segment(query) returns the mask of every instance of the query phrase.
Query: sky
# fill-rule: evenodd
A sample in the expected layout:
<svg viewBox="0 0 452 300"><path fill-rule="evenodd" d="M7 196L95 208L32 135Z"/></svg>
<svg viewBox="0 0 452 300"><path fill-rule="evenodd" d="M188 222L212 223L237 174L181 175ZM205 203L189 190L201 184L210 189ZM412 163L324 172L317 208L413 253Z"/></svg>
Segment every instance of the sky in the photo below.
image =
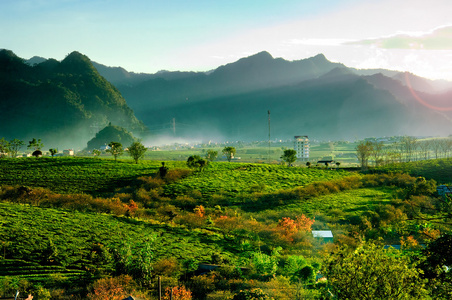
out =
<svg viewBox="0 0 452 300"><path fill-rule="evenodd" d="M349 67L362 68L381 68L410 72L427 78L452 80L452 0L226 0L10 0L0 0L0 48L11 50L18 56L26 59L36 56L61 60L73 51L80 51L92 60L108 66L120 66L131 72L155 73L160 70L179 71L207 71L262 51L267 51L274 57L281 57L287 60L300 60L322 53L331 61L340 62Z"/></svg>

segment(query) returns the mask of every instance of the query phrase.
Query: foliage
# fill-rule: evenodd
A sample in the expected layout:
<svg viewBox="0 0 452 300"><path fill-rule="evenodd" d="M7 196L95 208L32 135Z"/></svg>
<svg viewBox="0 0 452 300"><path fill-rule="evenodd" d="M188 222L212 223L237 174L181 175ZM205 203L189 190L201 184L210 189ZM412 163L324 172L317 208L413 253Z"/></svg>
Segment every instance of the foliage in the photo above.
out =
<svg viewBox="0 0 452 300"><path fill-rule="evenodd" d="M54 157L54 155L58 153L58 149L56 148L50 148L49 151L52 157Z"/></svg>
<svg viewBox="0 0 452 300"><path fill-rule="evenodd" d="M339 299L420 299L425 295L424 282L420 276L420 272L410 261L408 257L404 257L391 248L385 250L382 246L371 242L363 243L357 250L345 248L340 249L329 256L323 268L322 272L327 279L330 288L333 295Z"/></svg>
<svg viewBox="0 0 452 300"><path fill-rule="evenodd" d="M175 286L177 287L170 288L166 288L164 296L163 295L163 300L171 300L169 299L176 300L190 300L192 299L192 295L191 291L186 289L185 286ZM171 294L173 296L170 298Z"/></svg>
<svg viewBox="0 0 452 300"><path fill-rule="evenodd" d="M35 150L39 150L44 147L43 142L42 144L41 139L36 140L36 138L33 138L29 143L27 146L27 148Z"/></svg>
<svg viewBox="0 0 452 300"><path fill-rule="evenodd" d="M121 300L126 298L132 294L136 296L136 284L131 276L125 275L121 275L117 277L107 278L102 278L97 280L90 288L91 292L86 296L90 300L103 300L107 299L114 300ZM139 296L144 296L143 294Z"/></svg>
<svg viewBox="0 0 452 300"><path fill-rule="evenodd" d="M112 141L114 141L123 145L130 145L137 142L136 138L128 131L124 128L119 126L112 125L110 124L97 133L96 136L87 143L87 149L89 150L96 149L100 149L101 147L106 145Z"/></svg>
<svg viewBox="0 0 452 300"><path fill-rule="evenodd" d="M369 141L361 141L356 147L357 156L362 170L366 170L368 167L368 163L373 147L372 143Z"/></svg>
<svg viewBox="0 0 452 300"><path fill-rule="evenodd" d="M249 290L242 290L233 297L232 300L270 300L271 298L260 289L256 288Z"/></svg>
<svg viewBox="0 0 452 300"><path fill-rule="evenodd" d="M138 160L143 157L147 149L141 142L133 142L128 148L128 152L131 157L135 160L135 163L138 163Z"/></svg>
<svg viewBox="0 0 452 300"><path fill-rule="evenodd" d="M25 143L24 142L24 141L18 139L14 139L9 142L9 152L11 157L13 158L17 157L18 152Z"/></svg>
<svg viewBox="0 0 452 300"><path fill-rule="evenodd" d="M8 153L9 151L9 142L2 137L0 140L0 158L4 156L3 155Z"/></svg>
<svg viewBox="0 0 452 300"><path fill-rule="evenodd" d="M279 247L272 250L271 256L261 252L256 252L252 253L251 259L251 263L256 273L262 276L271 276L275 275L278 269L278 263L279 253L283 248Z"/></svg>
<svg viewBox="0 0 452 300"><path fill-rule="evenodd" d="M101 151L98 149L93 149L92 153L93 153L94 156L100 156L101 155Z"/></svg>
<svg viewBox="0 0 452 300"><path fill-rule="evenodd" d="M110 148L106 150L106 151L110 153L114 156L116 162L118 156L120 156L123 154L124 150L121 143L111 141L108 145Z"/></svg>
<svg viewBox="0 0 452 300"><path fill-rule="evenodd" d="M234 156L236 152L236 148L231 146L227 146L223 148L222 152L226 157L229 163L231 161Z"/></svg>
<svg viewBox="0 0 452 300"><path fill-rule="evenodd" d="M452 184L452 158L446 158L442 159L435 159L420 161L400 163L396 164L392 164L380 167L376 169L377 172L392 173L405 173L415 177L421 176L427 179L432 179L441 184Z"/></svg>
<svg viewBox="0 0 452 300"><path fill-rule="evenodd" d="M210 149L208 151L207 149L206 155L206 159L211 162L217 159L218 155L218 151L217 151Z"/></svg>
<svg viewBox="0 0 452 300"><path fill-rule="evenodd" d="M198 155L193 155L187 158L187 166L192 169L197 169L198 171L202 171L207 165L209 163Z"/></svg>
<svg viewBox="0 0 452 300"><path fill-rule="evenodd" d="M425 260L421 262L420 267L423 271L423 276L429 280L429 287L435 299L450 299L452 296L452 276L450 269L452 266L452 234L445 234L427 245L423 252Z"/></svg>
<svg viewBox="0 0 452 300"><path fill-rule="evenodd" d="M289 167L293 162L295 162L297 158L296 159L296 154L297 154L296 150L292 149L285 149L282 156L281 157L282 160L288 164Z"/></svg>

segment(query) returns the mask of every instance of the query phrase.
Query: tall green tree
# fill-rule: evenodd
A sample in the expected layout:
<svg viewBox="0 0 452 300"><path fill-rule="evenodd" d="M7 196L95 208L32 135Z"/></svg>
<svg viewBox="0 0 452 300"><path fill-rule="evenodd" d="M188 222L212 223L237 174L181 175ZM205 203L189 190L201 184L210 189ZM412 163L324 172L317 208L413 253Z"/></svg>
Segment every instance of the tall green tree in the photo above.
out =
<svg viewBox="0 0 452 300"><path fill-rule="evenodd" d="M367 169L368 168L368 164L369 158L372 152L373 148L372 142L368 141L360 141L356 147L357 157L363 171Z"/></svg>
<svg viewBox="0 0 452 300"><path fill-rule="evenodd" d="M36 140L36 138L33 138L29 143L27 146L27 148L35 151L38 150L42 149L44 146L41 140L41 139Z"/></svg>
<svg viewBox="0 0 452 300"><path fill-rule="evenodd" d="M222 152L226 157L229 163L231 161L234 156L236 152L236 151L235 147L229 146L223 148Z"/></svg>
<svg viewBox="0 0 452 300"><path fill-rule="evenodd" d="M207 151L207 152L205 156L208 161L212 161L216 160L216 159L218 156L218 151L217 151L210 149L208 150Z"/></svg>
<svg viewBox="0 0 452 300"><path fill-rule="evenodd" d="M134 159L136 164L138 164L138 160L143 157L147 149L141 142L133 142L128 148L128 152L130 156Z"/></svg>
<svg viewBox="0 0 452 300"><path fill-rule="evenodd" d="M25 143L24 142L24 141L18 139L14 139L9 142L9 152L11 157L14 158L16 157L19 151Z"/></svg>
<svg viewBox="0 0 452 300"><path fill-rule="evenodd" d="M0 158L4 156L2 155L6 155L9 151L9 142L3 138L1 138L0 141Z"/></svg>
<svg viewBox="0 0 452 300"><path fill-rule="evenodd" d="M331 255L324 264L322 272L328 280L330 290L336 299L371 299L375 300L392 299L424 299L426 292L420 270L410 262L410 258L403 255L393 248L385 249L382 245L378 245L374 243L368 242L361 245L355 250L346 247L340 249Z"/></svg>
<svg viewBox="0 0 452 300"><path fill-rule="evenodd" d="M122 144L118 142L113 142L113 141L108 144L108 145L110 148L106 150L107 152L111 153L114 157L115 161L117 161L117 157L122 155L124 151Z"/></svg>
<svg viewBox="0 0 452 300"><path fill-rule="evenodd" d="M292 149L285 149L282 156L280 158L286 163L287 163L289 167L291 164L297 160L296 154L297 154L296 150Z"/></svg>

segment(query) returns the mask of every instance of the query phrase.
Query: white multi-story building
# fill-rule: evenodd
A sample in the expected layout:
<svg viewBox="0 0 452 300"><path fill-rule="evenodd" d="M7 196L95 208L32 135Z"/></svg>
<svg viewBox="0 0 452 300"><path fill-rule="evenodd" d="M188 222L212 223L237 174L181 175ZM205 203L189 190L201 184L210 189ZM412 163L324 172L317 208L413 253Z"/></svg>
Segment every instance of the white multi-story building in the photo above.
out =
<svg viewBox="0 0 452 300"><path fill-rule="evenodd" d="M297 153L297 159L309 160L309 141L308 136L295 136L294 139L294 149Z"/></svg>

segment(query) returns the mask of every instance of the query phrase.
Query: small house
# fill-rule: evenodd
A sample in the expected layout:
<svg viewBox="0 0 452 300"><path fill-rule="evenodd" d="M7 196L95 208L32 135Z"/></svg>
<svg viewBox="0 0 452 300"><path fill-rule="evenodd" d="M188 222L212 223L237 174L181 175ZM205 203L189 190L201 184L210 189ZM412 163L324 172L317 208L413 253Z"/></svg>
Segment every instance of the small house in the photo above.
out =
<svg viewBox="0 0 452 300"><path fill-rule="evenodd" d="M312 233L314 239L318 240L322 243L332 243L334 239L333 234L331 230L313 230Z"/></svg>
<svg viewBox="0 0 452 300"><path fill-rule="evenodd" d="M63 150L63 154L66 156L74 156L74 150L72 149L65 149L67 150Z"/></svg>

